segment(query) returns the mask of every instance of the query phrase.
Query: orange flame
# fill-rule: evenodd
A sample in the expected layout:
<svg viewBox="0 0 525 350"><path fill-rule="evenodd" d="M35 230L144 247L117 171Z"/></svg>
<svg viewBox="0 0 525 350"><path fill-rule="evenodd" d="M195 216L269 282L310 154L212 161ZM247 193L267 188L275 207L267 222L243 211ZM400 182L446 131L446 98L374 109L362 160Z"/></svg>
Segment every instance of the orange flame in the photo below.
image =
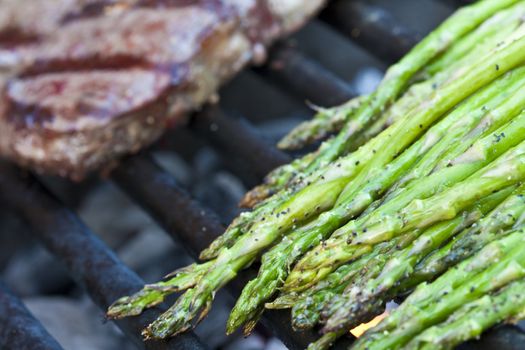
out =
<svg viewBox="0 0 525 350"><path fill-rule="evenodd" d="M369 329L375 326L380 323L383 319L389 315L389 311L386 311L381 314L377 316L369 322L361 324L350 331L351 334L358 338L363 334Z"/></svg>

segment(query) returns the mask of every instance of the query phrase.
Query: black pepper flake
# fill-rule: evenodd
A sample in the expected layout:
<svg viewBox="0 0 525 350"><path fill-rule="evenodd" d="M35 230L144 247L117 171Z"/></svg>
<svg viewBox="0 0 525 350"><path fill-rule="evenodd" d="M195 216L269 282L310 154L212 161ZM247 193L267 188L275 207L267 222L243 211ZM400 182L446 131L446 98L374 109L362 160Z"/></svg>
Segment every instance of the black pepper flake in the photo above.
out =
<svg viewBox="0 0 525 350"><path fill-rule="evenodd" d="M501 138L502 140L505 136L505 133L503 132L499 134L495 134L493 135L495 139L494 142L496 142L496 143L501 141Z"/></svg>

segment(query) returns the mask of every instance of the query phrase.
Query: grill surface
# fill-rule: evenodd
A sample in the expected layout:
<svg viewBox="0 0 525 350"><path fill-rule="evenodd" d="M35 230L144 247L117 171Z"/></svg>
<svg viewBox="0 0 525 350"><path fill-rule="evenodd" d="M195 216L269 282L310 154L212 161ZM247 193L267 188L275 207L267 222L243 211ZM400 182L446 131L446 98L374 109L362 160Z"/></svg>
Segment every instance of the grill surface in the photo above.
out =
<svg viewBox="0 0 525 350"><path fill-rule="evenodd" d="M2 348L15 349L27 349L31 348L37 350L60 350L62 348L49 334L38 321L32 316L19 299L8 290L6 286L0 283L0 336Z"/></svg>
<svg viewBox="0 0 525 350"><path fill-rule="evenodd" d="M84 287L94 302L103 310L118 297L139 290L144 282L119 260L116 256L71 210L61 203L33 176L6 163L0 163L0 201L10 207L28 223L44 246L64 263L72 277ZM174 178L155 163L146 152L124 160L111 175L111 180L158 222L173 239L179 240L193 258L225 229L217 215L193 200ZM389 13L362 0L333 1L319 17L387 63L396 61L417 42L418 36L397 22ZM252 174L238 173L241 178L256 176L259 180L270 170L290 160L289 156L277 150L265 140L244 120L232 118L218 107L206 107L187 127L191 132L201 137L225 154L241 159ZM281 44L271 50L267 65L254 70L263 77L292 91L301 98L327 106L345 101L356 94L346 82L320 64L288 45ZM0 348L17 349L61 349L60 345L51 337L13 294L0 284ZM207 349L205 345L191 332L166 341L143 343L139 331L163 310L161 306L147 311L141 316L116 322L123 332L141 348L152 349ZM313 332L298 333L291 330L288 312L271 311L264 317L263 324L276 335L291 349L301 349L318 336ZM519 349L525 342L525 336L517 327L505 326L491 331L479 341L463 345L461 349ZM255 271L248 269L229 288L235 296ZM345 348L351 339L343 339L335 348ZM446 1L456 4L460 1Z"/></svg>

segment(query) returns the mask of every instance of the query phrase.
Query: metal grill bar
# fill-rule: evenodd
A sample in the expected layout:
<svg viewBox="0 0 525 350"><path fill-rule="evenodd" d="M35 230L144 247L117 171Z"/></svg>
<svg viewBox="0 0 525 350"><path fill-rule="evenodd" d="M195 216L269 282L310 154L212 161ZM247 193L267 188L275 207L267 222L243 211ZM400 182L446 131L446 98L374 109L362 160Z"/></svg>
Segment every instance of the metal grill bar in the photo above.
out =
<svg viewBox="0 0 525 350"><path fill-rule="evenodd" d="M347 101L357 94L347 83L332 72L325 68L319 63L307 57L292 47L282 43L270 51L270 55L266 65L253 70L274 82L279 86L283 85L289 88L302 98L305 98L317 105L326 106L332 106L340 104Z"/></svg>
<svg viewBox="0 0 525 350"><path fill-rule="evenodd" d="M107 246L85 226L77 216L57 200L30 175L23 173L11 165L0 163L0 199L4 201L24 219L31 227L36 235L50 251L64 263L73 279L84 286L91 298L104 312L109 305L119 297L135 292L145 284L135 273L125 266ZM206 348L195 335L191 332L169 340L156 342L150 341L144 343L140 334L141 330L158 315L159 308L149 310L140 316L116 322L120 329L125 333L141 348L160 350L165 349L190 349L200 350Z"/></svg>
<svg viewBox="0 0 525 350"><path fill-rule="evenodd" d="M340 0L335 0L321 14L320 18L341 32L345 34L358 44L384 61L388 63L392 63L397 61L415 45L420 39L419 35L412 32L396 21L388 12L381 8L370 4L365 0L350 1Z"/></svg>
<svg viewBox="0 0 525 350"><path fill-rule="evenodd" d="M198 256L199 252L208 246L212 240L223 232L224 228L216 214L202 207L190 197L184 189L180 187L172 176L163 170L147 155L139 155L126 159L112 174L112 178L116 184L159 222L170 236L180 241L192 256Z"/></svg>
<svg viewBox="0 0 525 350"><path fill-rule="evenodd" d="M63 349L58 343L33 316L21 301L4 285L0 282L0 348L5 349L30 350L59 350Z"/></svg>
<svg viewBox="0 0 525 350"><path fill-rule="evenodd" d="M190 127L193 130L199 135L210 141L227 155L234 155L241 158L248 163L252 173L259 178L263 178L268 172L282 164L288 163L291 159L288 155L278 150L267 142L254 127L250 126L248 122L242 119L234 119L222 111L216 106L208 106L192 120Z"/></svg>

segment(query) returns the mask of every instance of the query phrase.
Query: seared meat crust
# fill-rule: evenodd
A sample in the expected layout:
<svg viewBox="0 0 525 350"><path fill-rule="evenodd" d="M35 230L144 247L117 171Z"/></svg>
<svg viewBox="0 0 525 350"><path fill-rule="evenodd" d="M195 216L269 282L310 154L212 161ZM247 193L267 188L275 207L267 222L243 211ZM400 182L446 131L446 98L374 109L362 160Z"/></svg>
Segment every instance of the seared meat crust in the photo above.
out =
<svg viewBox="0 0 525 350"><path fill-rule="evenodd" d="M0 154L39 171L80 179L87 173L107 164L122 155L135 152L157 139L166 127L183 122L187 113L198 108L214 96L219 86L249 62L260 56L260 50L276 39L297 28L319 9L324 0L104 0L0 0Z"/></svg>

